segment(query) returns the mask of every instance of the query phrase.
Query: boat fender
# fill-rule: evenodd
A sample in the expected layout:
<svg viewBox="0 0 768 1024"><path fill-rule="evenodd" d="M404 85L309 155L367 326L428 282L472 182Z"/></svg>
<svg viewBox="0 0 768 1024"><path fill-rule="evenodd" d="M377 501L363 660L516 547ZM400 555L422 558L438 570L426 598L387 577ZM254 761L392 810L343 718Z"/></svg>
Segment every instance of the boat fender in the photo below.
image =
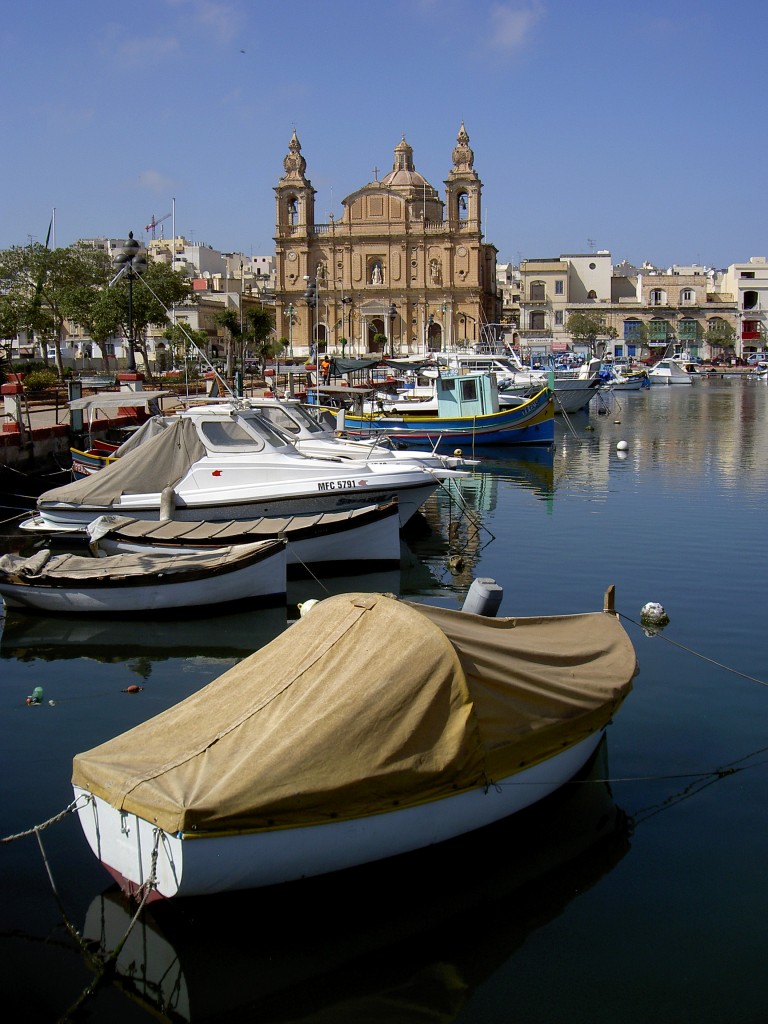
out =
<svg viewBox="0 0 768 1024"><path fill-rule="evenodd" d="M315 605L319 603L317 599L310 599L302 603L298 603L297 607L299 611L301 617L305 617L312 609Z"/></svg>
<svg viewBox="0 0 768 1024"><path fill-rule="evenodd" d="M482 615L494 618L500 606L503 595L503 588L491 578L477 578L473 582L468 592L462 607L462 612Z"/></svg>
<svg viewBox="0 0 768 1024"><path fill-rule="evenodd" d="M172 487L166 487L161 491L160 508L160 521L166 521L171 520L176 507L176 494Z"/></svg>

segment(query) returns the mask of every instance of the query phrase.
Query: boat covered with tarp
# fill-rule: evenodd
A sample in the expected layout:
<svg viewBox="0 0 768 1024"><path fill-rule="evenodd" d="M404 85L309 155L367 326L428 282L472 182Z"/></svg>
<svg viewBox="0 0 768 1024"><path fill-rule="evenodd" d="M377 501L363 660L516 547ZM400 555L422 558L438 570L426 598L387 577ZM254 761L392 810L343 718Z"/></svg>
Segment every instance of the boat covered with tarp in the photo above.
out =
<svg viewBox="0 0 768 1024"><path fill-rule="evenodd" d="M589 760L613 714L629 692L636 669L635 651L616 615L606 612L531 618L498 618L407 603L387 595L355 593L327 598L268 645L168 711L75 758L72 778L82 826L93 851L129 893L150 885L153 898L254 887L332 871L426 846L495 821L538 801L570 779Z"/></svg>

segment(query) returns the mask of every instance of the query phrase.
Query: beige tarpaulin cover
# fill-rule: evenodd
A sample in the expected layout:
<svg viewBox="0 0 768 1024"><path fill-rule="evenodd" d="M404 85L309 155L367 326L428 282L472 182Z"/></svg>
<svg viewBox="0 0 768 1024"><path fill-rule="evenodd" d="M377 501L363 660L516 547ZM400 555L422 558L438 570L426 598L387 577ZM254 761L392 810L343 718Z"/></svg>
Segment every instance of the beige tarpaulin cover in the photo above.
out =
<svg viewBox="0 0 768 1024"><path fill-rule="evenodd" d="M277 538L250 543L216 547L209 550L184 553L170 553L148 547L147 552L125 553L99 558L68 553L52 554L48 548L29 557L9 554L0 557L0 581L24 584L45 584L63 588L101 584L115 587L130 581L145 586L159 586L165 583L177 582L174 577L206 578L255 563L281 550L282 544Z"/></svg>
<svg viewBox="0 0 768 1024"><path fill-rule="evenodd" d="M312 824L385 811L446 796L501 779L572 744L606 723L629 690L636 665L634 650L616 616L600 613L537 619L495 619L410 605L384 595L350 594L327 598L275 640L173 709L74 759L73 783L172 832L205 832Z"/></svg>
<svg viewBox="0 0 768 1024"><path fill-rule="evenodd" d="M205 455L206 450L191 420L179 418L159 434L97 472L76 481L45 492L38 500L38 508L44 508L50 504L63 503L87 506L112 506L124 494L160 494L164 488L176 485L186 474L191 465Z"/></svg>

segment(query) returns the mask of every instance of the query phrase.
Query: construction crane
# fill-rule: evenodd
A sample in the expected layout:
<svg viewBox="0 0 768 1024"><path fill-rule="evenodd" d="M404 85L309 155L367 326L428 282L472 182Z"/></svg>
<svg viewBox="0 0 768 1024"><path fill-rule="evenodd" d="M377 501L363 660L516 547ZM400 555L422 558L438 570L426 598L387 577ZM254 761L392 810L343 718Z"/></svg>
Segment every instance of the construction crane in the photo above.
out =
<svg viewBox="0 0 768 1024"><path fill-rule="evenodd" d="M170 212L157 219L153 213L151 222L145 226L145 230L153 232L151 236L153 240L156 238L156 227L172 215Z"/></svg>

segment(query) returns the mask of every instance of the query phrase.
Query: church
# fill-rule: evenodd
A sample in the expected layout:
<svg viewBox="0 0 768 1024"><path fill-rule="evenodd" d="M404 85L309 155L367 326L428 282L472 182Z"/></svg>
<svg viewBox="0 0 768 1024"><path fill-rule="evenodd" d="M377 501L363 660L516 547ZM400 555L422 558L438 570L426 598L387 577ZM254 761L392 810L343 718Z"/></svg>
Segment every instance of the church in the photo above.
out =
<svg viewBox="0 0 768 1024"><path fill-rule="evenodd" d="M342 218L315 224L315 190L306 174L307 166L295 129L283 162L285 172L276 186L276 327L278 335L289 340L290 354L306 354L309 350L355 356L371 353L404 357L487 343L500 319L501 299L496 286L496 247L482 240L482 183L474 167L474 156L463 122L452 153L452 164L445 181L444 197L414 168L413 149L403 137L394 150L393 170L344 198Z"/></svg>

